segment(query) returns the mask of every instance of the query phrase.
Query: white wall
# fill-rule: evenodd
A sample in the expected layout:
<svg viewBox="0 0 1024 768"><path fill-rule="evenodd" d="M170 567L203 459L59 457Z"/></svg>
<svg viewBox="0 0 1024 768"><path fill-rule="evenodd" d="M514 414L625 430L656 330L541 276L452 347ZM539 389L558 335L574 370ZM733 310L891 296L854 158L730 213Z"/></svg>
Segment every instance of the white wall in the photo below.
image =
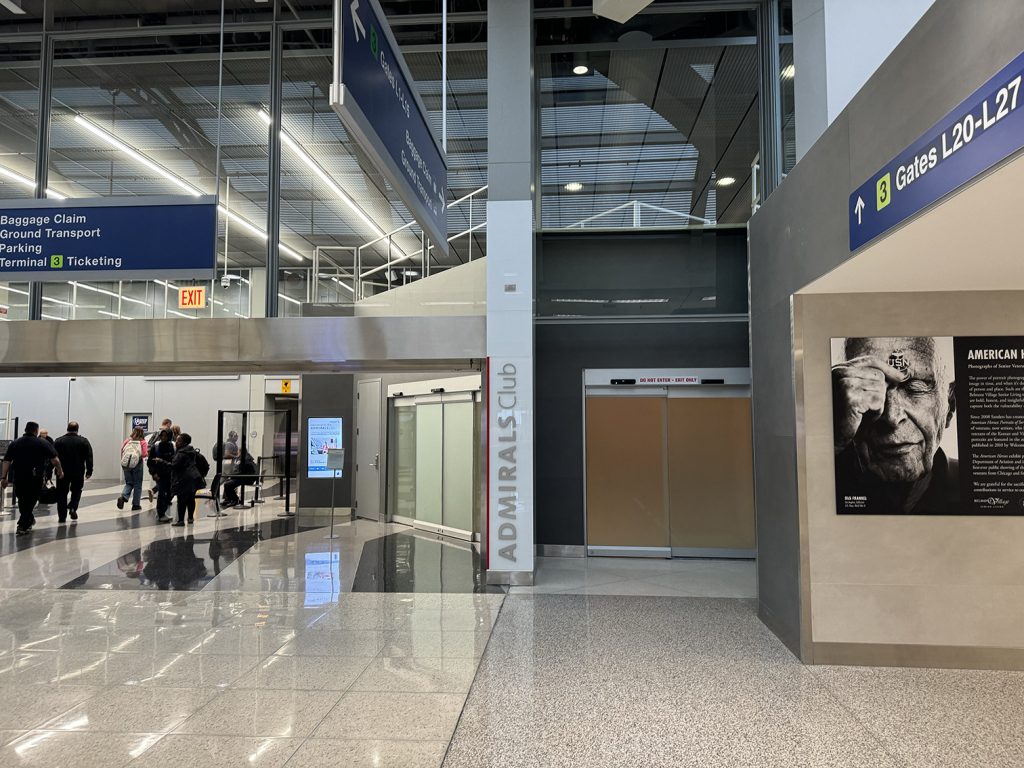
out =
<svg viewBox="0 0 1024 768"><path fill-rule="evenodd" d="M116 479L120 478L119 449L124 435L125 413L152 414L154 427L165 417L169 417L193 437L194 444L208 457L217 437L217 410L264 408L263 376L244 376L231 377L198 377L146 379L140 376L122 377L78 377L70 383L70 410L68 405L69 381L68 377L22 377L0 378L0 400L12 400L14 416L20 417L20 427L28 420L38 421L54 438L64 433L68 415L80 423L80 432L92 442L96 461L95 474L96 479ZM254 422L251 427L262 429Z"/></svg>
<svg viewBox="0 0 1024 768"><path fill-rule="evenodd" d="M930 7L935 0L794 0L793 8L797 160L801 158Z"/></svg>
<svg viewBox="0 0 1024 768"><path fill-rule="evenodd" d="M482 315L486 313L486 258L481 258L460 266L445 270L426 278L361 301L355 305L355 316L379 316Z"/></svg>

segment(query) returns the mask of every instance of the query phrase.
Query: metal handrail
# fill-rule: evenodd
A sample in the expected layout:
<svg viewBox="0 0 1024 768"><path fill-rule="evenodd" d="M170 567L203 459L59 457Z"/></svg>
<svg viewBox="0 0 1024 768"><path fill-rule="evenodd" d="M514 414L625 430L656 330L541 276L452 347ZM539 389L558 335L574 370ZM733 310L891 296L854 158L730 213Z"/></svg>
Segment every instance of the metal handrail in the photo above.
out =
<svg viewBox="0 0 1024 768"><path fill-rule="evenodd" d="M634 220L633 226L637 228L641 225L640 220L641 209L646 209L670 215L678 216L692 221L696 221L708 226L714 226L715 222L705 218L665 208L641 201L634 200L619 205L597 214L591 216L569 225L564 228L584 228L585 224L616 212L629 208L633 208Z"/></svg>

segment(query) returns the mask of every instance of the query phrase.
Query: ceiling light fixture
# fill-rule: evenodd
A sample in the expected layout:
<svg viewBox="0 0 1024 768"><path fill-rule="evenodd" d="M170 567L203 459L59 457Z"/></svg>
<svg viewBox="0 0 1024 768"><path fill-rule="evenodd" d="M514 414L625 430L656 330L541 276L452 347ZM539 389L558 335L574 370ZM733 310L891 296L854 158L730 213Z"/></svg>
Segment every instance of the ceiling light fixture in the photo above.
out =
<svg viewBox="0 0 1024 768"><path fill-rule="evenodd" d="M780 74L782 79L790 80L794 79L795 75L795 64L789 64L781 70Z"/></svg>
<svg viewBox="0 0 1024 768"><path fill-rule="evenodd" d="M202 192L178 176L152 161L137 151L98 126L87 120L80 115L76 115L74 121L108 144L128 155L155 173L178 186L191 195L197 197L202 196Z"/></svg>
<svg viewBox="0 0 1024 768"><path fill-rule="evenodd" d="M204 193L183 179L153 161L80 115L76 115L74 121L107 143L128 155L138 162L167 180L171 181L194 197L201 197ZM268 239L267 233L248 220L227 209L221 202L218 206L220 212L232 221L240 225L251 234L264 241ZM305 261L306 257L283 243L279 243L279 250L293 259L300 262Z"/></svg>
<svg viewBox="0 0 1024 768"><path fill-rule="evenodd" d="M564 190L568 192L573 193L579 192L583 190L583 184L577 181L573 181L568 183L564 185Z"/></svg>
<svg viewBox="0 0 1024 768"><path fill-rule="evenodd" d="M0 176L35 191L37 187L33 180L15 172L8 168L0 165ZM46 190L47 197L59 200L66 200L67 197L50 189Z"/></svg>
<svg viewBox="0 0 1024 768"><path fill-rule="evenodd" d="M337 184L316 160L310 155L282 129L280 133L282 144L290 149L338 198L342 200L371 231L378 237L384 237L386 232L372 220L355 200ZM262 109L258 111L260 119L269 127L272 125L273 121L269 113ZM406 255L399 247L393 246L397 250Z"/></svg>
<svg viewBox="0 0 1024 768"><path fill-rule="evenodd" d="M735 177L728 176L724 176L716 180L717 185L722 187L729 186L733 185L736 181Z"/></svg>
<svg viewBox="0 0 1024 768"><path fill-rule="evenodd" d="M588 66L582 64L578 64L573 67L573 73L576 75L584 75L589 74L590 70Z"/></svg>

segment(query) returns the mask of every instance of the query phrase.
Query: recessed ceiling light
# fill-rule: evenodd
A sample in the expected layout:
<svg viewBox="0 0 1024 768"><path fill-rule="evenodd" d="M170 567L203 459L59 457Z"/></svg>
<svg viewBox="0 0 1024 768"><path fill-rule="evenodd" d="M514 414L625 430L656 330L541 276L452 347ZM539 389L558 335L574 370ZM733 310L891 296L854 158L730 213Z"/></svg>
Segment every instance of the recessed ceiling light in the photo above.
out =
<svg viewBox="0 0 1024 768"><path fill-rule="evenodd" d="M579 192L583 190L583 184L575 181L567 183L564 187L565 191L572 193Z"/></svg>
<svg viewBox="0 0 1024 768"><path fill-rule="evenodd" d="M795 68L794 64L789 64L781 70L781 75L782 79L790 80L794 79L795 75Z"/></svg>
<svg viewBox="0 0 1024 768"><path fill-rule="evenodd" d="M723 176L725 177L718 178L716 182L718 186L729 186L735 183L736 179L730 176Z"/></svg>
<svg viewBox="0 0 1024 768"><path fill-rule="evenodd" d="M584 75L589 73L589 67L582 64L574 66L573 73L577 75Z"/></svg>

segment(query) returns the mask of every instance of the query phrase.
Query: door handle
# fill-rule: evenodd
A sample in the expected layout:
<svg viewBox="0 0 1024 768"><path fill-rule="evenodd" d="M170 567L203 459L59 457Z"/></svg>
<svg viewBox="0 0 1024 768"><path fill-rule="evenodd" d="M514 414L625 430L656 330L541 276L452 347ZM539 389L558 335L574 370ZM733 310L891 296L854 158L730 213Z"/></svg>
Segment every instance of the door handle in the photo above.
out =
<svg viewBox="0 0 1024 768"><path fill-rule="evenodd" d="M375 455L375 458L373 464L374 469L379 471L379 459L380 457L379 452Z"/></svg>

